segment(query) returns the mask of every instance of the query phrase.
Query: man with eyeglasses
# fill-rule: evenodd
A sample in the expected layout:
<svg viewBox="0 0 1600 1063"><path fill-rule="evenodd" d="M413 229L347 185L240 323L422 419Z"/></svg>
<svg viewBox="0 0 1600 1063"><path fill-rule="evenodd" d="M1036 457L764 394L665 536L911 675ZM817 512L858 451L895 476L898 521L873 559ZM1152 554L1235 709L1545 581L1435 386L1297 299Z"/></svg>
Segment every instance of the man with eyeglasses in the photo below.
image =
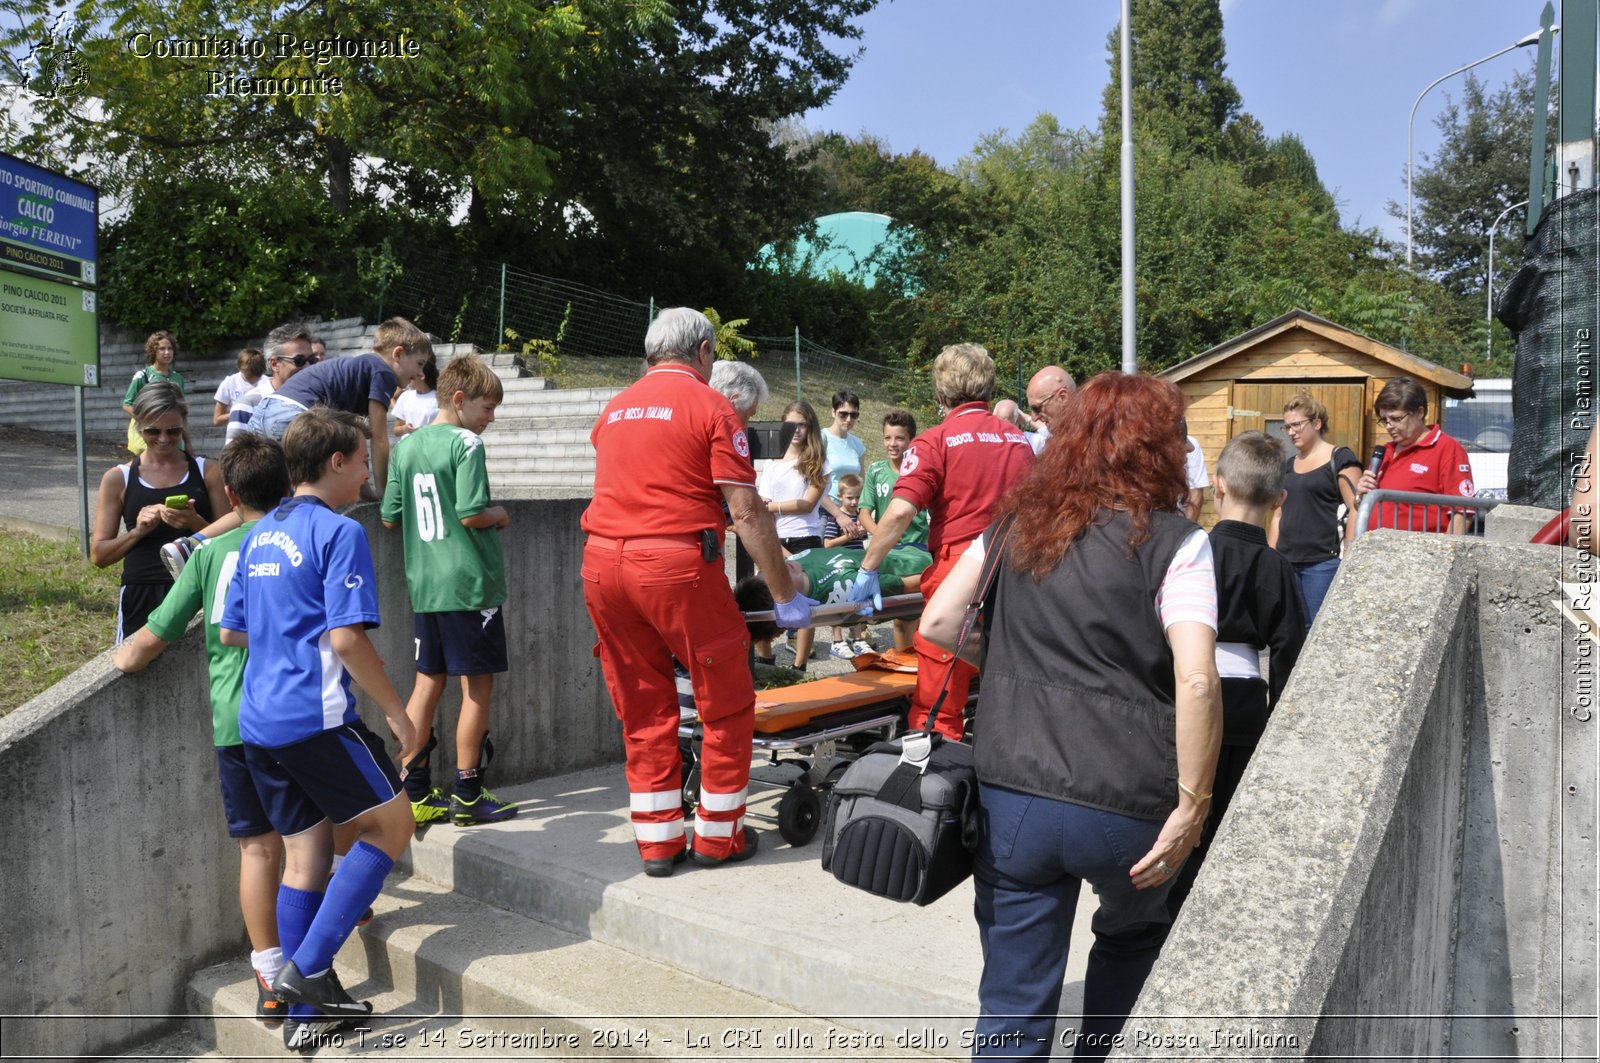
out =
<svg viewBox="0 0 1600 1063"><path fill-rule="evenodd" d="M1060 416L1066 401L1075 389L1075 381L1069 372L1057 365L1048 365L1036 372L1027 384L1026 395L1028 410L1036 427L1029 440L1037 454L1041 452L1049 438L1051 418Z"/></svg>
<svg viewBox="0 0 1600 1063"><path fill-rule="evenodd" d="M256 386L239 397L231 406L226 431L226 439L230 441L243 432L259 403L301 369L314 362L315 343L306 327L296 324L281 325L270 333L264 345L269 373Z"/></svg>

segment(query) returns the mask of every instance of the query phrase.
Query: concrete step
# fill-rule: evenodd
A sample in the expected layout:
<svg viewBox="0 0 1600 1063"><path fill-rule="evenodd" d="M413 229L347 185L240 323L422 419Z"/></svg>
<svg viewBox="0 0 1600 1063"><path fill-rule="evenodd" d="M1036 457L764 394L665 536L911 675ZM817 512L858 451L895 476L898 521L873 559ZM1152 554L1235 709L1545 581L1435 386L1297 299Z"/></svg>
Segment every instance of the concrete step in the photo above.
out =
<svg viewBox="0 0 1600 1063"><path fill-rule="evenodd" d="M645 877L631 833L625 782L619 765L513 787L496 787L502 798L520 801L523 811L514 821L470 831L430 829L403 858L416 875L473 898L766 998L803 1013L857 1024L888 1039L930 1025L955 1045L976 1011L976 987L982 965L969 882L926 909L897 904L838 884L819 864L820 841L799 849L782 842L777 830L751 819L762 832L761 851L749 862L711 869L685 864L669 879ZM752 812L773 816L782 788L752 787ZM761 767L759 776L787 781L792 767ZM1082 992L1070 986L1062 1010L1072 1015ZM1088 948L1075 949L1079 974Z"/></svg>
<svg viewBox="0 0 1600 1063"><path fill-rule="evenodd" d="M592 466L594 461L594 451L588 442L560 442L510 443L497 440L488 451L488 460L491 465L498 463L503 465L523 461L577 459L585 461Z"/></svg>
<svg viewBox="0 0 1600 1063"><path fill-rule="evenodd" d="M378 917L351 938L336 960L342 981L356 998L372 1000L375 1013L358 1028L325 1040L318 1056L481 1058L532 1057L682 1058L686 1055L761 1056L779 1032L791 1032L795 1042L819 1046L862 1031L797 1013L746 992L713 983L591 939L450 892L413 875L392 880L374 907ZM204 970L190 984L194 1031L201 1046L229 1058L282 1055L282 1032L254 1021L255 989L243 960ZM725 1042L724 1030L739 1031Z"/></svg>
<svg viewBox="0 0 1600 1063"><path fill-rule="evenodd" d="M518 469L500 472L490 471L489 476L492 493L499 498L540 497L536 494L527 493L558 488L572 488L587 496L592 492L593 472L559 471L542 472Z"/></svg>
<svg viewBox="0 0 1600 1063"><path fill-rule="evenodd" d="M544 419L539 419L539 426L531 428L507 428L506 423L497 416L496 421L484 435L485 444L492 449L513 446L535 446L573 444L588 446L593 422L573 424L546 424Z"/></svg>
<svg viewBox="0 0 1600 1063"><path fill-rule="evenodd" d="M515 435L519 437L526 433L541 433L552 430L577 430L583 432L585 440L596 423L598 412L563 413L557 414L541 413L533 417L515 408L508 410L503 406L496 412L496 421L484 438L492 445L494 440Z"/></svg>

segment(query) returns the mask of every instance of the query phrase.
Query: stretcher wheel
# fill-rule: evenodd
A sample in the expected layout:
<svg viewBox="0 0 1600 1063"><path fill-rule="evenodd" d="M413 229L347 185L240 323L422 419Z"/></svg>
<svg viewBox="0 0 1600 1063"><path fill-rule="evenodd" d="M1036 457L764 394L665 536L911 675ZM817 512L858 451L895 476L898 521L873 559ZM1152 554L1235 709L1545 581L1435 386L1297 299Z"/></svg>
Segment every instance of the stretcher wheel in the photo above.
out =
<svg viewBox="0 0 1600 1063"><path fill-rule="evenodd" d="M683 768L683 779L681 793L681 804L685 815L693 815L698 803L700 788L700 769L698 763L690 764L686 762Z"/></svg>
<svg viewBox="0 0 1600 1063"><path fill-rule="evenodd" d="M779 802L777 813L779 832L783 839L792 846L799 847L806 845L813 839L819 828L822 814L821 801L816 791L808 784L797 782L788 789Z"/></svg>

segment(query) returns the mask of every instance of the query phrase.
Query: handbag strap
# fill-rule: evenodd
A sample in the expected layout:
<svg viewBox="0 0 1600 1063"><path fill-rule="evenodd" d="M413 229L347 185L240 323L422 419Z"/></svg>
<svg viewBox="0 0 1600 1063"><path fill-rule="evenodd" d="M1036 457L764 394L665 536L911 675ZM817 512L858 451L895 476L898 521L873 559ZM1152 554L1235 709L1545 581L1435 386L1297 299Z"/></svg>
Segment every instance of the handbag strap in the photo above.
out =
<svg viewBox="0 0 1600 1063"><path fill-rule="evenodd" d="M1014 515L1008 514L995 525L995 537L998 541L992 548L986 551L983 569L977 586L966 608L960 633L952 651L952 659L942 682L940 692L929 712L927 719L919 733L931 737L935 720L948 695L950 681L959 662L959 656L974 628L982 606L996 580L1002 558L1014 521Z"/></svg>

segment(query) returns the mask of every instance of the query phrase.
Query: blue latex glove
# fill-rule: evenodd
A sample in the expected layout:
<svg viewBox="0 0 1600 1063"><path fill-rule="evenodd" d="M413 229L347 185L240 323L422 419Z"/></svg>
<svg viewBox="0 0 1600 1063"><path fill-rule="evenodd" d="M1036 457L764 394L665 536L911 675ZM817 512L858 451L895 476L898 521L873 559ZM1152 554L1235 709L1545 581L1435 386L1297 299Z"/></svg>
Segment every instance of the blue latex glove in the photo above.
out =
<svg viewBox="0 0 1600 1063"><path fill-rule="evenodd" d="M864 603L870 600L872 604L872 611L882 610L882 596L879 576L877 572L860 569L848 593L848 601ZM869 615L869 611L864 605L860 611L861 615Z"/></svg>
<svg viewBox="0 0 1600 1063"><path fill-rule="evenodd" d="M797 592L795 597L786 602L774 604L775 621L779 627L789 630L795 630L812 626L811 610L821 603Z"/></svg>

